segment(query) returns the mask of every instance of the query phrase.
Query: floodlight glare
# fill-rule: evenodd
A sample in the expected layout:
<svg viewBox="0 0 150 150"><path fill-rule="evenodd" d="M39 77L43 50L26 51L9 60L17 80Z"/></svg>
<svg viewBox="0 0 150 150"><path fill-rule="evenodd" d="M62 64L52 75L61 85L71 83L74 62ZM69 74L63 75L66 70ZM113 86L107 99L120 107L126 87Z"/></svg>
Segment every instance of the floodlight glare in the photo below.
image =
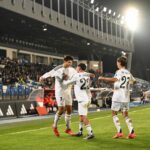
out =
<svg viewBox="0 0 150 150"><path fill-rule="evenodd" d="M119 13L118 17L119 19L121 15Z"/></svg>
<svg viewBox="0 0 150 150"><path fill-rule="evenodd" d="M134 8L131 8L127 10L125 17L126 24L129 29L133 31L137 30L138 25L139 21L138 18L139 20L138 15L139 17L139 11L138 10Z"/></svg>
<svg viewBox="0 0 150 150"><path fill-rule="evenodd" d="M111 14L112 10L110 9L108 13Z"/></svg>
<svg viewBox="0 0 150 150"><path fill-rule="evenodd" d="M121 20L120 23L123 24L124 24L124 20Z"/></svg>
<svg viewBox="0 0 150 150"><path fill-rule="evenodd" d="M107 10L106 6L105 8L104 6L103 11L106 12Z"/></svg>
<svg viewBox="0 0 150 150"><path fill-rule="evenodd" d="M98 6L95 10L97 13L99 11L99 7Z"/></svg>
<svg viewBox="0 0 150 150"><path fill-rule="evenodd" d="M94 0L91 0L91 4L95 3L94 2Z"/></svg>
<svg viewBox="0 0 150 150"><path fill-rule="evenodd" d="M123 16L120 18L123 20L126 18Z"/></svg>
<svg viewBox="0 0 150 150"><path fill-rule="evenodd" d="M116 12L114 12L113 15L114 17L116 14Z"/></svg>
<svg viewBox="0 0 150 150"><path fill-rule="evenodd" d="M122 56L126 56L126 53L123 51L121 52Z"/></svg>

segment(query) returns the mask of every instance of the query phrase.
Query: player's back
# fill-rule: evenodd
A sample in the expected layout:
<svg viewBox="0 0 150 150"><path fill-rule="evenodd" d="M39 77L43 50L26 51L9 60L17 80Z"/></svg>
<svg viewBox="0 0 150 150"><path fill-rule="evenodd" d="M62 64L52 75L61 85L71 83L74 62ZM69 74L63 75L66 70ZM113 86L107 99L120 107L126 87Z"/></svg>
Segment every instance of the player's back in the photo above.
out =
<svg viewBox="0 0 150 150"><path fill-rule="evenodd" d="M114 92L119 95L117 96L121 98L120 99L119 101L126 102L128 102L130 98L130 86L131 82L135 80L130 72L126 69L121 69L117 71L114 77L118 79L119 80L115 82L114 85Z"/></svg>
<svg viewBox="0 0 150 150"><path fill-rule="evenodd" d="M91 99L90 86L90 79L89 74L85 73L87 72L83 72L81 73L77 73L76 76L76 83L74 89L75 87L75 94L78 101L89 101Z"/></svg>

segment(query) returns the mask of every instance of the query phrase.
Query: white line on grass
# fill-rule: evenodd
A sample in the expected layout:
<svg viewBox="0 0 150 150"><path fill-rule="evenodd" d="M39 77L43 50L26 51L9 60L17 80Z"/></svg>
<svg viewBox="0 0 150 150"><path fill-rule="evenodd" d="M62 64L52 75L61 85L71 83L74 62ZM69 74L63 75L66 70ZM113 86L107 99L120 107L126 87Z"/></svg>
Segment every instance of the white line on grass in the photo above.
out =
<svg viewBox="0 0 150 150"><path fill-rule="evenodd" d="M33 132L41 130L49 129L51 127L44 127L37 129L27 130L15 132L10 133L1 135L0 136L11 135L20 134L24 133ZM108 116L99 117L91 119L89 120L95 120L107 118L112 116L110 115L106 115ZM131 111L130 114L133 113L137 112L145 110L143 111L148 110L150 109L150 108L144 108L146 109L134 110L136 111ZM72 124L75 123L79 123L79 121L76 121L72 122ZM66 125L65 124L61 124L60 126L59 124L59 127L62 126Z"/></svg>

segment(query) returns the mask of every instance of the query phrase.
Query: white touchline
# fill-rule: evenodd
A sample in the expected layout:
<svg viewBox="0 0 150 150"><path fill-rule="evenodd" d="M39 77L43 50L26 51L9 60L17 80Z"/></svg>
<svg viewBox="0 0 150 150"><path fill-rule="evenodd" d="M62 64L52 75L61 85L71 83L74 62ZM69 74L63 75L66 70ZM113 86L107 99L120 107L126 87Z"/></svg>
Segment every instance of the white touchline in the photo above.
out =
<svg viewBox="0 0 150 150"><path fill-rule="evenodd" d="M21 131L15 132L10 133L1 135L0 136L11 135L20 134L24 133L33 132L41 130L49 129L51 127L42 127L44 128L34 129ZM106 115L108 116L99 117L91 119L89 120L94 120L103 119L109 117L111 117L111 115ZM138 110L134 111L131 111L130 114L133 113L140 111L146 110L150 109L150 108L147 108ZM72 122L72 124L75 123L79 123L79 121L74 121L76 122ZM65 124L61 124L60 126L59 124L59 127L62 126L66 125ZM119 115L121 115L120 113Z"/></svg>

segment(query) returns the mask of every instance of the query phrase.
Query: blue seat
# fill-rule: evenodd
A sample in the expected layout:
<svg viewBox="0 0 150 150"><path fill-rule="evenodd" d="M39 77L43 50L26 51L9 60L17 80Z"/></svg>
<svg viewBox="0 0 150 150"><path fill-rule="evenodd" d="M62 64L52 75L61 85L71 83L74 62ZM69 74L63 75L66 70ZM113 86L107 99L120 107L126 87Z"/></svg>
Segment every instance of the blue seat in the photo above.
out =
<svg viewBox="0 0 150 150"><path fill-rule="evenodd" d="M9 86L7 86L6 94L8 97L11 93L11 87Z"/></svg>
<svg viewBox="0 0 150 150"><path fill-rule="evenodd" d="M30 87L26 87L25 90L26 95L29 95L31 92L31 88Z"/></svg>
<svg viewBox="0 0 150 150"><path fill-rule="evenodd" d="M3 92L2 87L4 85L0 84L0 95L1 97Z"/></svg>
<svg viewBox="0 0 150 150"><path fill-rule="evenodd" d="M25 94L24 87L21 85L19 85L18 88L18 94L19 96L23 96Z"/></svg>
<svg viewBox="0 0 150 150"><path fill-rule="evenodd" d="M17 96L18 92L16 87L12 86L10 90L11 92L10 91L11 96Z"/></svg>

